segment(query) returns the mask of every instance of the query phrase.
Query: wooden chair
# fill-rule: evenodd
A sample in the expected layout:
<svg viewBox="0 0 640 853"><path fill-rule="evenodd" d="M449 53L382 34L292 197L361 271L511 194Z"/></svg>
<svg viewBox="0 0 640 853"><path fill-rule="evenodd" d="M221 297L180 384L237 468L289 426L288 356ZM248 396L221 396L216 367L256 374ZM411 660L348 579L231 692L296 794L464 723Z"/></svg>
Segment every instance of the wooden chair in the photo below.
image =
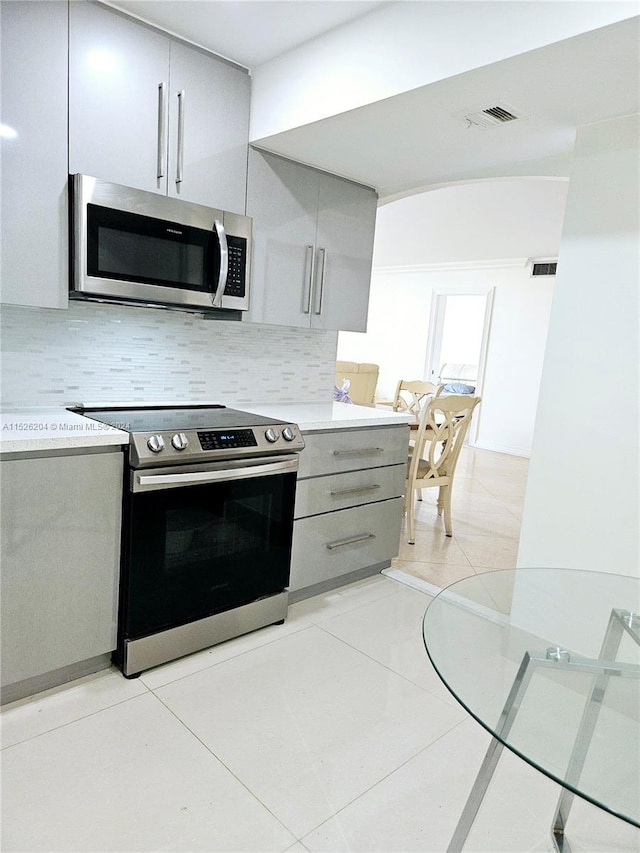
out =
<svg viewBox="0 0 640 853"><path fill-rule="evenodd" d="M438 385L424 380L400 380L396 388L395 396L393 401L377 401L377 406L391 406L393 411L402 412L408 411L414 415L415 421L410 424L410 435L409 444L411 453L413 448L418 431L418 426L422 409L432 398L440 395L443 390L443 385ZM422 441L428 441L431 437L427 429L422 436ZM422 492L418 491L418 500L422 501Z"/></svg>
<svg viewBox="0 0 640 853"><path fill-rule="evenodd" d="M424 398L429 398L439 396L443 389L443 385L437 385L431 382L419 380L400 380L397 386L393 403L392 402L393 411L408 411L419 417L424 403L428 401Z"/></svg>
<svg viewBox="0 0 640 853"><path fill-rule="evenodd" d="M410 450L405 488L405 511L407 518L409 544L415 544L414 497L422 488L439 487L437 509L439 517L444 513L445 536L452 537L451 506L451 493L454 473L464 439L469 427L474 409L480 402L482 398L466 395L434 396L422 411L414 446Z"/></svg>

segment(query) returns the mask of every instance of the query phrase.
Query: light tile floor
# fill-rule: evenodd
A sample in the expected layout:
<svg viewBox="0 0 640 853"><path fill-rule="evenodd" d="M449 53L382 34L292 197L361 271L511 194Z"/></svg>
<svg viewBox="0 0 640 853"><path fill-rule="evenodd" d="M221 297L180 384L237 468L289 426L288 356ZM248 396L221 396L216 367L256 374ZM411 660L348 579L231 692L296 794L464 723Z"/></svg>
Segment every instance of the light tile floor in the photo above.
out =
<svg viewBox="0 0 640 853"><path fill-rule="evenodd" d="M445 537L443 519L437 515L437 488L423 490L423 502L415 501L416 545L408 545L404 528L398 557L391 565L440 588L475 573L515 567L528 469L528 460L521 457L463 447L455 475L452 494L452 512L453 538Z"/></svg>
<svg viewBox="0 0 640 853"><path fill-rule="evenodd" d="M471 572L514 565L518 518L527 467L524 460L466 450L456 485L453 540L446 541L426 494L416 546L404 546L392 576L381 575L293 605L284 625L266 628L127 680L114 669L5 707L2 714L2 851L241 851L441 853L448 843L488 743L487 733L456 704L431 668L422 644L421 623L432 589ZM509 752L503 756L467 843L466 851L552 851L548 828L560 788ZM575 853L640 850L640 832L581 801L575 803L567 830Z"/></svg>

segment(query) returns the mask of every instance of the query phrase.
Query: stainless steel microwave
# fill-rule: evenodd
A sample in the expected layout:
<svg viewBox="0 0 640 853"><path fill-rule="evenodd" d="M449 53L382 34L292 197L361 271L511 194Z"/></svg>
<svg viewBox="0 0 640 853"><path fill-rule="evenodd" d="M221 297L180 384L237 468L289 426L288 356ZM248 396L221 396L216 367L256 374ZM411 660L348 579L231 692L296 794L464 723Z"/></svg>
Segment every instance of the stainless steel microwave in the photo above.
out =
<svg viewBox="0 0 640 853"><path fill-rule="evenodd" d="M249 309L252 218L160 195L108 183L90 176L75 174L70 177L71 209L71 271L70 298L132 303L204 312L226 309L241 311Z"/></svg>

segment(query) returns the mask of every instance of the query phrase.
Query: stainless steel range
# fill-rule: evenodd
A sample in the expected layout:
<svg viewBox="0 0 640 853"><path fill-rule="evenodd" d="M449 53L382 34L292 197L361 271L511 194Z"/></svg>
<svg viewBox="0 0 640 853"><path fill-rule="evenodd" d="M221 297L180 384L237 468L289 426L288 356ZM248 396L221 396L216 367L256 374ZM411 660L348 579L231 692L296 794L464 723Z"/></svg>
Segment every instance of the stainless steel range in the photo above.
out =
<svg viewBox="0 0 640 853"><path fill-rule="evenodd" d="M117 662L126 677L132 677L149 668L253 630L286 619L298 452L305 446L298 426L222 406L176 406L172 407L115 408L74 407L74 412L130 432L125 478Z"/></svg>

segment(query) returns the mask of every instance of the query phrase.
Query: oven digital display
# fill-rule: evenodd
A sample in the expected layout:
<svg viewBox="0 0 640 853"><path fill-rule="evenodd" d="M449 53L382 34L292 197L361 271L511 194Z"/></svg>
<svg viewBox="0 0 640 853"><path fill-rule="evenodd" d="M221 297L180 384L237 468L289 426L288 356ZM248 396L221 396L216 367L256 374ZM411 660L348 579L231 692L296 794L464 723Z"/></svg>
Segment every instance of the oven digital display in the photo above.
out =
<svg viewBox="0 0 640 853"><path fill-rule="evenodd" d="M257 441L252 429L231 429L233 430L203 431L198 431L198 438L203 451L230 448L252 447L257 446Z"/></svg>

